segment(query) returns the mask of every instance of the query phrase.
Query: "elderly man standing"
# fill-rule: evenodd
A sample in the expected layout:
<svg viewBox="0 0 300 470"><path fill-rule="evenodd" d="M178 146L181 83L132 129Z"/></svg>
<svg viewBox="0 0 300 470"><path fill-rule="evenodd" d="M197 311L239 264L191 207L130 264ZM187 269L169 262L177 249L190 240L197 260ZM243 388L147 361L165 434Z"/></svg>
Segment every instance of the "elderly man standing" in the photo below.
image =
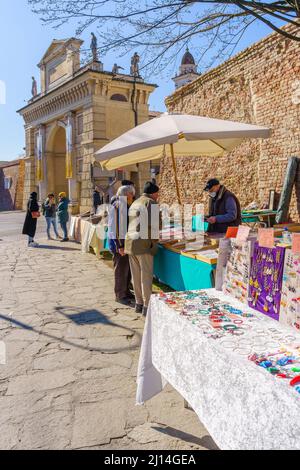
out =
<svg viewBox="0 0 300 470"><path fill-rule="evenodd" d="M119 188L109 211L109 219L108 224L109 230L108 234L109 238L109 248L113 255L114 272L115 280L115 300L124 305L129 305L133 297L130 291L131 274L130 269L128 255L124 253L125 237L128 227L128 211L134 199L135 193L135 189L133 185L124 185Z"/></svg>
<svg viewBox="0 0 300 470"><path fill-rule="evenodd" d="M157 203L160 188L151 182L147 182L144 188L144 192L141 197L134 202L130 208L129 213L129 227L125 242L125 251L129 256L129 260L136 302L135 311L146 316L151 293L152 295L153 269L153 258L157 251L157 244L159 236L159 207Z"/></svg>
<svg viewBox="0 0 300 470"><path fill-rule="evenodd" d="M207 193L210 199L209 204L209 217L206 219L209 224L209 232L213 232L226 233L229 226L239 226L241 223L241 207L238 198L223 185L221 185L218 179L214 178L208 181L204 189Z"/></svg>

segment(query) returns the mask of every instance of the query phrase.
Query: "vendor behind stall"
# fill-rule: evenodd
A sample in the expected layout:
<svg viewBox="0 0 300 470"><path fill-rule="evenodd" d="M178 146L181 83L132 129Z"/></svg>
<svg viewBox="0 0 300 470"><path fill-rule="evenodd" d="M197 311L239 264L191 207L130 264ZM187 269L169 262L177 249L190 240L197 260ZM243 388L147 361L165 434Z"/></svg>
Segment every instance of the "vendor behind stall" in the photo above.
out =
<svg viewBox="0 0 300 470"><path fill-rule="evenodd" d="M228 227L233 226L239 226L241 223L241 207L238 198L223 185L220 184L219 180L214 178L208 181L204 189L210 198L209 205L209 216L205 219L209 224L208 232L213 232L226 233Z"/></svg>

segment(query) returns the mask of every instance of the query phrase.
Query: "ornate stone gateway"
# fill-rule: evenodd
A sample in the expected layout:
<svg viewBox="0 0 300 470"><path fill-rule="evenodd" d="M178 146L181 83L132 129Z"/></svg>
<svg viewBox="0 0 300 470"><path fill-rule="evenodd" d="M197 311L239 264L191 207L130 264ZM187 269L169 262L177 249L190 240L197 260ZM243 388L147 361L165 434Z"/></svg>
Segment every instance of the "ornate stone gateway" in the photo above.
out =
<svg viewBox="0 0 300 470"><path fill-rule="evenodd" d="M144 181L151 178L149 162L141 164L137 167L126 167L120 171L106 172L94 166L94 153L110 141L135 125L135 117L137 112L139 124L149 119L148 98L157 85L144 83L143 78L119 73L117 69L112 72L103 71L103 65L94 54L91 62L84 66L80 66L80 49L82 41L75 38L64 40L54 40L39 64L41 89L40 93L35 89L32 97L26 106L18 111L25 120L26 147L24 195L23 206L25 208L29 193L35 189L38 193L41 202L50 191L56 194L62 191L66 192L70 200L71 211L75 213L90 210L92 205L91 198L95 183L105 188L119 178L133 178L137 184L137 191L142 188Z"/></svg>

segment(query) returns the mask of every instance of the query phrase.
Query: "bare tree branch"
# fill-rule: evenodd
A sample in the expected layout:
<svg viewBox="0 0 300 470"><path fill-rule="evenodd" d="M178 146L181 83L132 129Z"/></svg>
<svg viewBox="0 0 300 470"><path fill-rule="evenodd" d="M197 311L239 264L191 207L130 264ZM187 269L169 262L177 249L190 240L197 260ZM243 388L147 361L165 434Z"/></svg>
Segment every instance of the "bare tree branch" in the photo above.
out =
<svg viewBox="0 0 300 470"><path fill-rule="evenodd" d="M226 59L232 54L247 29L256 22L264 24L284 37L294 41L300 41L300 0L257 1L249 0L221 0L217 2L209 0L133 0L27 0L34 11L43 22L57 28L69 22L76 26L76 34L81 35L84 31L96 28L100 40L99 53L104 54L114 51L121 55L137 48L141 49L143 60L142 68L144 73L161 71L175 63L178 54L191 42L203 61L205 55L214 55ZM291 24L291 28L280 28L285 23ZM90 53L86 48L85 53Z"/></svg>

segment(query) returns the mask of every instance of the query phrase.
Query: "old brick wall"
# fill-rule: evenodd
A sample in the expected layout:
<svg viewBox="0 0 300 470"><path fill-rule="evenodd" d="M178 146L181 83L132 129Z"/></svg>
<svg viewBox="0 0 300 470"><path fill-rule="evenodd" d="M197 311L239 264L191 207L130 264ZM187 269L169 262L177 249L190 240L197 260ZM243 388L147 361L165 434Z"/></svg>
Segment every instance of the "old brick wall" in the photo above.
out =
<svg viewBox="0 0 300 470"><path fill-rule="evenodd" d="M23 208L24 187L25 175L25 163L24 159L20 159L19 164L19 169L17 183L16 191L15 204L15 209L18 210L22 210Z"/></svg>
<svg viewBox="0 0 300 470"><path fill-rule="evenodd" d="M214 69L204 74L190 84L183 87L166 99L169 112L186 113L268 126L272 128L272 137L268 139L246 140L232 152L221 158L177 158L178 175L183 202L193 203L207 201L202 192L205 181L210 177L217 176L231 190L235 192L244 206L254 200L258 202L267 202L270 189L281 191L288 158L292 156L300 156L300 44L275 33L260 41ZM169 183L174 180L171 162L166 158L162 163L160 179L161 189L161 199L165 202L173 202L175 198L175 187ZM290 215L293 220L299 220L300 200L300 172L299 170L291 205Z"/></svg>
<svg viewBox="0 0 300 470"><path fill-rule="evenodd" d="M16 200L18 196L18 189L19 167L19 161L11 163L4 166L0 167L0 211L9 211L14 210L20 208L16 206ZM11 185L10 189L5 189L4 184L4 178L11 178Z"/></svg>

